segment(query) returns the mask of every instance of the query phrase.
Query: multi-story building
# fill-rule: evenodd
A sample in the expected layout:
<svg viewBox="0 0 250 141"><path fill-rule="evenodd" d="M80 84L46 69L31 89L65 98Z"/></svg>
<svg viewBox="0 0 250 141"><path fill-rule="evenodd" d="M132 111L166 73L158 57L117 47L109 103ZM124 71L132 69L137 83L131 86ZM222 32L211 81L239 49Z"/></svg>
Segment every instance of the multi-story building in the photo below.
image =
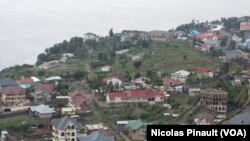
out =
<svg viewBox="0 0 250 141"><path fill-rule="evenodd" d="M240 30L243 31L250 31L250 22L241 22L240 25Z"/></svg>
<svg viewBox="0 0 250 141"><path fill-rule="evenodd" d="M106 102L109 103L118 103L135 102L160 102L164 101L165 96L164 93L158 91L146 90L131 90L131 91L113 92L111 92L107 93L106 98Z"/></svg>
<svg viewBox="0 0 250 141"><path fill-rule="evenodd" d="M227 111L227 101L228 93L224 91L220 90L212 89L205 89L207 90L202 90L201 93L201 105L205 106L215 111L216 112L222 113L226 113Z"/></svg>
<svg viewBox="0 0 250 141"><path fill-rule="evenodd" d="M128 129L128 134L130 138L134 141L144 141L146 138L146 127L147 123L142 122L144 121L138 120L133 120L129 121L127 125Z"/></svg>
<svg viewBox="0 0 250 141"><path fill-rule="evenodd" d="M52 140L55 141L77 141L79 136L79 132L84 129L83 128L82 125L75 119L77 118L71 118L67 116L66 116L62 118L52 119L51 125L52 123L52 136L53 136Z"/></svg>
<svg viewBox="0 0 250 141"><path fill-rule="evenodd" d="M15 106L22 102L26 100L26 94L25 90L18 86L9 86L2 88L2 90L0 91L1 95L1 99L5 107L6 106Z"/></svg>
<svg viewBox="0 0 250 141"><path fill-rule="evenodd" d="M153 31L147 32L143 35L142 39L147 40L162 41L166 41L170 39L173 39L175 35L175 33L173 32L163 31L155 30Z"/></svg>
<svg viewBox="0 0 250 141"><path fill-rule="evenodd" d="M34 94L33 92L32 94L35 103L43 103L47 101L51 101L51 97L53 96L51 96L54 91L54 86L55 88L54 84L49 84L51 83L45 84L39 83L41 84L36 85L35 90Z"/></svg>
<svg viewBox="0 0 250 141"><path fill-rule="evenodd" d="M243 31L244 31L245 37L246 39L250 38L250 22L241 22L240 25L240 30Z"/></svg>

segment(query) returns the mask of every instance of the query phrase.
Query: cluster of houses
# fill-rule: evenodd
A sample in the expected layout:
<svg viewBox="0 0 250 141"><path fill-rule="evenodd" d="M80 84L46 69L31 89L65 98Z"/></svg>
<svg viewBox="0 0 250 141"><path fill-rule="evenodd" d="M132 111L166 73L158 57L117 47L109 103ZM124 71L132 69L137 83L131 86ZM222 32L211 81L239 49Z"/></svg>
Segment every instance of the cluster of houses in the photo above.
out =
<svg viewBox="0 0 250 141"><path fill-rule="evenodd" d="M173 39L175 36L175 32L171 31L164 31L156 30L147 32L145 31L129 30L123 30L120 35L121 37L121 41L124 41L132 39L133 37L137 37L143 40L147 40L162 41L168 41L166 40Z"/></svg>
<svg viewBox="0 0 250 141"><path fill-rule="evenodd" d="M62 78L58 76L54 76L41 80L35 77L31 77L18 80L14 80L10 78L6 78L0 79L0 93L2 108L2 112L13 112L23 110L29 110L29 114L40 119L38 124L42 124L46 128L52 128L52 141L116 141L115 135L106 127L102 124L85 125L79 121L79 117L75 114L90 111L90 107L83 91L79 90L68 92L68 96L58 96L55 88ZM141 102L154 103L162 103L165 108L171 109L171 105L166 103L169 96L181 93L188 92L190 96L200 96L199 104L210 109L210 112L206 112L199 115L194 119L194 124L201 125L208 125L218 123L226 116L227 110L228 93L220 89L210 89L212 88L203 89L199 86L191 87L187 87L188 79L194 75L201 79L214 78L218 72L217 68L209 67L197 67L194 73L184 70L180 70L171 74L171 75L162 79L162 86L152 86L149 78L143 77L134 79L128 84L124 83L123 80L115 76L103 78L102 82L106 85L115 87L112 91L108 91L104 93L106 104L129 103L137 103ZM200 42L195 44L195 48L205 52L209 52L211 48L215 48L219 46L222 35L223 26L219 25L204 33L194 30L188 35L180 31L175 32L169 31L149 31L151 32L123 30L120 35L122 41L130 40L134 37L138 37L144 40L166 41L175 37L186 40L199 40ZM134 140L138 141L146 139L146 126L150 124L141 120L128 120L124 121L117 121L116 127L118 131ZM240 50L227 50L224 57L220 58L225 62L231 62L247 58L247 54ZM60 60L54 60L49 62L45 62L38 67L41 69L50 69L59 66L70 58L74 57L74 54L64 53ZM242 22L239 29L244 32L246 39L250 38L250 22ZM249 80L249 76L234 76L232 83L233 86L241 85L243 81ZM237 46L242 47L248 47L249 40L243 42L238 36L234 35L231 39L237 41ZM86 33L83 40L99 40L99 36L92 33ZM100 68L102 72L108 72L112 71L112 66L104 66ZM59 111L64 116L60 118L52 118L52 115ZM53 100L59 106L55 107L51 107L45 104ZM126 54L128 49L116 51L116 55ZM134 62L143 58L139 55L131 57ZM34 86L34 91L30 92L27 89ZM64 104L60 102L65 102Z"/></svg>
<svg viewBox="0 0 250 141"><path fill-rule="evenodd" d="M198 31L194 30L188 35L188 39L191 41L196 40L200 42L196 42L195 46L193 46L197 49L198 49L203 52L209 52L210 50L210 48L219 47L220 45L220 40L222 36L223 35L217 35L219 34L212 32L214 31L209 31L206 33L201 33Z"/></svg>
<svg viewBox="0 0 250 141"><path fill-rule="evenodd" d="M48 62L44 62L40 65L37 67L40 69L46 70L58 67L62 65L64 63L69 59L74 57L74 54L70 53L64 53L59 60L53 60Z"/></svg>

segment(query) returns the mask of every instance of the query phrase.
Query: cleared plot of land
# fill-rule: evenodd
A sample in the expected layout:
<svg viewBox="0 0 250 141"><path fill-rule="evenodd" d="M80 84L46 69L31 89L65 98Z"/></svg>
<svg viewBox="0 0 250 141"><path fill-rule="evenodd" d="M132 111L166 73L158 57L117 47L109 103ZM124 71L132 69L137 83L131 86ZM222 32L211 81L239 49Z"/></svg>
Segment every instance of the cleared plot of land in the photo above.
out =
<svg viewBox="0 0 250 141"><path fill-rule="evenodd" d="M10 129L14 131L25 131L28 124L29 125L37 122L37 119L26 115L19 115L21 116L16 116L12 117L4 118L0 120L0 130L6 130Z"/></svg>

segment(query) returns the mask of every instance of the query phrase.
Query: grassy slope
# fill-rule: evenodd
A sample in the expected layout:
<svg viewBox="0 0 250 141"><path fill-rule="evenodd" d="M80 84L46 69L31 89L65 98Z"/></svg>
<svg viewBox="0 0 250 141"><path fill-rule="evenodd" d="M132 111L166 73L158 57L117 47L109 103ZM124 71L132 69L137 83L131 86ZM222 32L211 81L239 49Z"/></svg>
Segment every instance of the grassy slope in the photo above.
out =
<svg viewBox="0 0 250 141"><path fill-rule="evenodd" d="M193 71L196 67L203 66L211 66L218 67L219 63L218 64L218 59L214 58L211 57L204 53L202 53L190 47L186 41L174 40L171 41L167 43L165 42L153 42L151 45L148 49L130 49L129 55L127 55L127 57L128 63L123 68L120 62L122 60L117 57L116 59L116 63L112 66L115 68L115 72L119 74L120 73L124 73L127 69L131 74L135 74L138 72L145 74L147 70L158 71L167 72L172 73L179 70L184 69ZM135 55L137 54L144 54L143 61L142 59L143 64L142 65L138 70L134 68L133 63L131 57L131 55ZM186 59L182 59L184 55L187 55Z"/></svg>

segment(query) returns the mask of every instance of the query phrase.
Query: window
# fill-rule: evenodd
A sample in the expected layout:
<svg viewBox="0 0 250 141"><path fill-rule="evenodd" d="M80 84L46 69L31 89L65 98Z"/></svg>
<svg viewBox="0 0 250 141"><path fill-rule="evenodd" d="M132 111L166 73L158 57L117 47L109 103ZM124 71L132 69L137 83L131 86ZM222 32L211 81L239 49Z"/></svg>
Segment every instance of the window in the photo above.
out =
<svg viewBox="0 0 250 141"><path fill-rule="evenodd" d="M63 133L62 131L61 136L64 136L64 132Z"/></svg>
<svg viewBox="0 0 250 141"><path fill-rule="evenodd" d="M71 136L75 136L75 133L73 132L72 131Z"/></svg>
<svg viewBox="0 0 250 141"><path fill-rule="evenodd" d="M75 141L74 137L73 139L72 137L71 141Z"/></svg>
<svg viewBox="0 0 250 141"><path fill-rule="evenodd" d="M68 125L68 129L70 129L70 125Z"/></svg>
<svg viewBox="0 0 250 141"><path fill-rule="evenodd" d="M71 129L75 129L74 124L73 126L72 124Z"/></svg>

